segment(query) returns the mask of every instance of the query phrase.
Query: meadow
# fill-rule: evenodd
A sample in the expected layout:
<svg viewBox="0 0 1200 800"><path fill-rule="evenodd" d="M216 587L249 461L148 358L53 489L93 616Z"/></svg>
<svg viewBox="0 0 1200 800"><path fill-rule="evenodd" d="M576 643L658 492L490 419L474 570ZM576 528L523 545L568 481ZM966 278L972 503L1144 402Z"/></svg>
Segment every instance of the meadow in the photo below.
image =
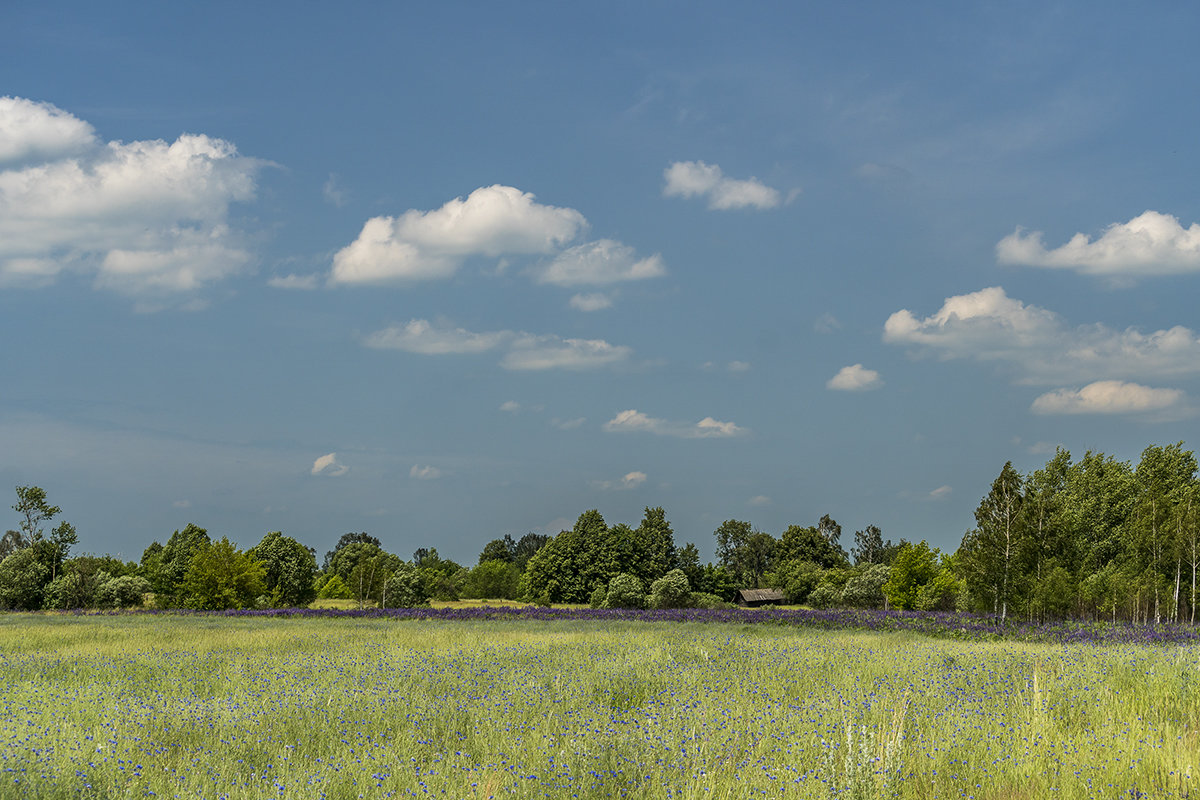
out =
<svg viewBox="0 0 1200 800"><path fill-rule="evenodd" d="M408 619L365 617L127 615L0 615L0 798L374 798L391 797L872 798L1187 797L1200 795L1200 645L1102 644L956 640L908 632L836 631L784 625L607 619Z"/></svg>

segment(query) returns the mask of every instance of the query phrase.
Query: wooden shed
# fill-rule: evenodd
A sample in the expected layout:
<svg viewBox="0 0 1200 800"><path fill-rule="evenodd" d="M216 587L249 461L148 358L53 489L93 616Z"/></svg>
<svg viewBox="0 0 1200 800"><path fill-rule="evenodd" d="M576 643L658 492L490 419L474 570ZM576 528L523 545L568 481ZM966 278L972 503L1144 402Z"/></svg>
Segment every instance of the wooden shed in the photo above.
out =
<svg viewBox="0 0 1200 800"><path fill-rule="evenodd" d="M755 607L767 605L779 605L786 602L783 592L776 589L743 589L738 591L738 605L745 607Z"/></svg>

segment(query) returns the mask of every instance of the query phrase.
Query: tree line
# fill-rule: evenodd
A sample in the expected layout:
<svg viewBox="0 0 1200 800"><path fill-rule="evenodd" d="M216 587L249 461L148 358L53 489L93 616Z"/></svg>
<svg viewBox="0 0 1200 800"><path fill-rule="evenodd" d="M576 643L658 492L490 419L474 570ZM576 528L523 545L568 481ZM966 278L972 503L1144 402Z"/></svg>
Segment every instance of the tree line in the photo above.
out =
<svg viewBox="0 0 1200 800"><path fill-rule="evenodd" d="M1181 444L1147 447L1136 466L1090 450L1077 462L1062 448L1043 467L1023 476L1007 462L975 511L975 526L966 532L956 553L944 554L926 542L888 541L874 524L855 532L849 553L842 545L842 527L828 514L810 526L790 525L776 537L743 520L727 519L714 532L716 561L702 564L695 543L677 545L664 509L647 507L639 525L608 524L597 509L582 513L573 527L554 536L530 533L518 539L508 535L486 542L473 566L463 566L425 547L403 560L368 532L346 533L318 564L317 551L276 530L245 551L191 523L145 549L139 563L96 555L69 556L79 537L66 521L45 531L61 512L38 486L17 487L19 526L0 539L0 608L29 610L137 606L149 600L159 608L303 607L318 599L346 599L361 607L411 607L437 600L479 598L606 607L713 607L730 603L741 588L776 588L793 604L970 612L1035 619L1074 618L1195 623L1200 545L1200 493L1196 457Z"/></svg>

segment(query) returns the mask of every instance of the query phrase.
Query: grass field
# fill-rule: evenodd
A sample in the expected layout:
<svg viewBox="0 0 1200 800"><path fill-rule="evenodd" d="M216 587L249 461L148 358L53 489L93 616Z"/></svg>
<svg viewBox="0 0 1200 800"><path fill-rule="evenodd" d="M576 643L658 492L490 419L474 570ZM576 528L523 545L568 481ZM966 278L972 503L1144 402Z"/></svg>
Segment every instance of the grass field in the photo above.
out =
<svg viewBox="0 0 1200 800"><path fill-rule="evenodd" d="M3 615L0 626L0 797L75 798L637 797L972 798L1200 796L1200 653L1196 646L1099 646L947 641L900 633L837 633L764 625L621 622L445 622L374 619L248 619L205 617Z"/></svg>

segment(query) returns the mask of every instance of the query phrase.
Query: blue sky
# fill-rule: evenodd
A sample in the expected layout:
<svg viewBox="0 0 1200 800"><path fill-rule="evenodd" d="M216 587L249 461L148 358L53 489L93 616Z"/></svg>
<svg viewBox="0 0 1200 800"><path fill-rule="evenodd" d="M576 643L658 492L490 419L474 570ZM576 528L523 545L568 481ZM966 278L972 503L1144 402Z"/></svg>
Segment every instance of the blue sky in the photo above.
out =
<svg viewBox="0 0 1200 800"><path fill-rule="evenodd" d="M851 536L865 526L954 550L1003 462L1036 469L1060 446L1135 459L1147 444L1194 440L1200 352L1194 297L1200 270L1195 34L1200 12L1185 4L838 4L413 4L47 3L1 9L0 97L0 485L40 484L80 531L80 550L139 557L143 546L192 521L248 547L275 529L324 551L344 532L367 530L403 556L424 545L469 564L491 537L560 530L587 508L635 525L644 506L665 506L679 542L693 541L711 558L714 528L733 517L773 533L832 514Z"/></svg>

